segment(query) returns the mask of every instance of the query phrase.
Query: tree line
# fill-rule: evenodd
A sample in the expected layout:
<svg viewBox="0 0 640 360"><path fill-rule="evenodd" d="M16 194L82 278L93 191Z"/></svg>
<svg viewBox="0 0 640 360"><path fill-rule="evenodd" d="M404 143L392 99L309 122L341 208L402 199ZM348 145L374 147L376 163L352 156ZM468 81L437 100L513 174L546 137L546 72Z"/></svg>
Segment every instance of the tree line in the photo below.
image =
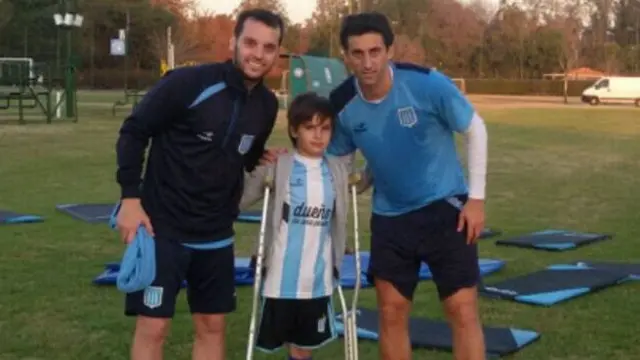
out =
<svg viewBox="0 0 640 360"><path fill-rule="evenodd" d="M488 0L459 1L451 0L318 0L313 14L304 23L292 23L281 0L244 0L233 14L217 14L197 9L195 0L76 0L78 11L84 15L85 22L74 44L77 50L76 60L84 85L99 87L118 87L126 63L123 58L110 55L110 40L118 36L119 29L128 29L129 55L126 62L132 85L146 86L159 77L162 60L167 58L167 30L170 26L177 64L226 60L231 55L228 46L237 12L248 7L264 7L278 11L286 19L287 29L284 45L287 52L332 57L341 56L338 36L341 19L351 11L375 10L385 13L391 20L396 36L395 59L435 67L454 77L496 79L539 79L549 73L565 73L577 67L587 67L613 74L640 74L640 0L502 0L497 4ZM64 32L54 26L52 15L59 7L59 0L0 0L0 57L30 57L39 62L58 65L63 54ZM286 64L282 63L271 75L276 79Z"/></svg>

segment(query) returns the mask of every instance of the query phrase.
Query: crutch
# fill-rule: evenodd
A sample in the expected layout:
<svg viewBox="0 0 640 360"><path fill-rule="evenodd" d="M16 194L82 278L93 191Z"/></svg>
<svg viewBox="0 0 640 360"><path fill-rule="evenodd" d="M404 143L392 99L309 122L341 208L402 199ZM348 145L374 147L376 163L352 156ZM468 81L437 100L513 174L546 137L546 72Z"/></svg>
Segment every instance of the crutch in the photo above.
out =
<svg viewBox="0 0 640 360"><path fill-rule="evenodd" d="M343 319L345 343L345 360L358 360L358 342L356 321L357 309L357 303L359 295L359 291L361 286L361 268L359 246L359 226L357 200L357 184L360 180L360 175L356 168L354 155L352 162L352 170L349 179L349 183L351 188L352 202L352 207L354 226L354 250L355 254L354 258L356 263L356 281L352 301L351 310L348 309L345 297L341 286L338 284L338 292L340 299L343 312Z"/></svg>
<svg viewBox="0 0 640 360"><path fill-rule="evenodd" d="M264 245L266 230L266 226L268 219L267 213L271 189L273 188L273 167L269 166L263 183L264 189L264 194L262 214L256 263L254 281L253 301L252 308L246 357L247 360L252 360L255 346L257 329L256 329L258 302L260 295L263 271Z"/></svg>

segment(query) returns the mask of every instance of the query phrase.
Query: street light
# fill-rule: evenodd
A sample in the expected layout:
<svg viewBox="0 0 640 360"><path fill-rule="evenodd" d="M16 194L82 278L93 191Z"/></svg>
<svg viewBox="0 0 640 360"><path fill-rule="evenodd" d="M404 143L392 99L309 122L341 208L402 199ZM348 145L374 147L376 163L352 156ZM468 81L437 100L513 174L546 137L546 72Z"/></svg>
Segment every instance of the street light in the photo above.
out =
<svg viewBox="0 0 640 360"><path fill-rule="evenodd" d="M75 27L79 28L82 26L84 18L82 15L75 13L69 13L63 14L57 13L53 15L55 25L61 27L69 27L67 28Z"/></svg>
<svg viewBox="0 0 640 360"><path fill-rule="evenodd" d="M65 110L67 119L76 117L76 71L73 58L73 45L72 34L74 29L78 29L83 25L84 18L81 14L74 12L61 12L63 11L53 14L54 23L59 29L67 31L66 42L66 52L67 56L65 70Z"/></svg>

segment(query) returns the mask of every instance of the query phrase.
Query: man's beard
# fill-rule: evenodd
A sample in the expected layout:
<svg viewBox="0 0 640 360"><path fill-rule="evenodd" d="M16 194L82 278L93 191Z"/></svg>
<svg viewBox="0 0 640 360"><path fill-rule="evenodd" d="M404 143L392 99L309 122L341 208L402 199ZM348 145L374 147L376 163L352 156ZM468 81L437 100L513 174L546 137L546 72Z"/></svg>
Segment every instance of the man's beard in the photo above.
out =
<svg viewBox="0 0 640 360"><path fill-rule="evenodd" d="M236 45L234 52L233 61L233 62L237 69L241 72L244 79L245 80L251 82L259 82L264 76L267 72L263 73L263 75L256 77L251 77L246 74L242 67L242 63L240 59L238 48Z"/></svg>

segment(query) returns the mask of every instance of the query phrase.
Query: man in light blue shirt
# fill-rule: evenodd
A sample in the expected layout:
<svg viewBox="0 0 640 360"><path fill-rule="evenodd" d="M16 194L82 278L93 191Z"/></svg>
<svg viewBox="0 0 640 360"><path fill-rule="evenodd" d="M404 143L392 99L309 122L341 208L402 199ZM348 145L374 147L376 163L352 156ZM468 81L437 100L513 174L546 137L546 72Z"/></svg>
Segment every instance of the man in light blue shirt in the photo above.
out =
<svg viewBox="0 0 640 360"><path fill-rule="evenodd" d="M346 62L354 74L332 92L330 98L340 116L328 152L337 156L348 155L359 149L367 162L373 181L371 256L368 275L375 284L381 319L380 334L380 353L383 360L403 360L411 357L408 329L408 319L421 261L429 265L447 316L453 330L455 359L463 360L485 359L484 340L477 307L477 285L479 281L478 254L475 242L484 227L484 205L487 150L487 137L484 122L450 79L438 71L413 65L391 62L394 36L386 16L376 13L362 13L346 17L343 21L340 38ZM469 181L468 186L453 136L457 133L463 134L467 144Z"/></svg>

